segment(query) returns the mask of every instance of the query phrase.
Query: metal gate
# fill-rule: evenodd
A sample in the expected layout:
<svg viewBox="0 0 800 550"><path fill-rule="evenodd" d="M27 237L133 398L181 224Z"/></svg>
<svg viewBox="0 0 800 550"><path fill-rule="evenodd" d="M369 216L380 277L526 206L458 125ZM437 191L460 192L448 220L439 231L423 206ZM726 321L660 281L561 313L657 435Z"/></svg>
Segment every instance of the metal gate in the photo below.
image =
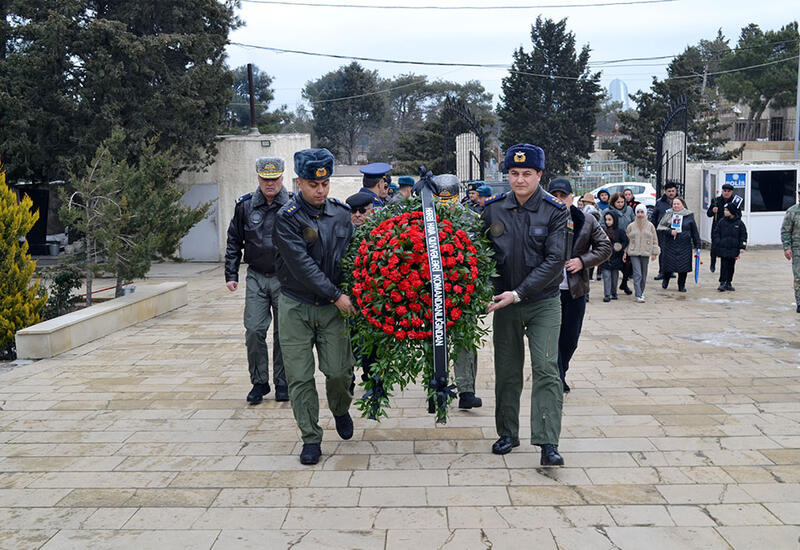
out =
<svg viewBox="0 0 800 550"><path fill-rule="evenodd" d="M675 183L679 196L685 196L687 149L688 117L687 102L685 97L681 96L676 102L672 104L658 135L657 146L657 153L656 192L658 196L662 196L664 185L668 182Z"/></svg>
<svg viewBox="0 0 800 550"><path fill-rule="evenodd" d="M475 138L471 139L467 136L462 137L459 144L463 147L466 162L462 162L466 170L466 178L459 176L462 180L484 179L485 166L484 161L485 138L483 130L472 112L463 101L449 95L444 102L442 114L443 128L443 173L458 173L458 161L454 149L456 135L471 133ZM476 164L479 170L473 170Z"/></svg>

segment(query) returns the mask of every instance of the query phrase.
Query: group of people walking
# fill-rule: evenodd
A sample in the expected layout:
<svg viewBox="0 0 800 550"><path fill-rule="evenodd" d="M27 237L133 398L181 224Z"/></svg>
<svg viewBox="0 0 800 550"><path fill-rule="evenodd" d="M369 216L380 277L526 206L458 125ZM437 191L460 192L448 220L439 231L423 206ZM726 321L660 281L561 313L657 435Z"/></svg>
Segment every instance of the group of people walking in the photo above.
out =
<svg viewBox="0 0 800 550"><path fill-rule="evenodd" d="M569 179L553 178L546 192L540 184L545 165L544 150L528 143L508 148L503 165L509 176L510 192L495 194L482 182L473 182L463 206L482 218L497 264L495 295L486 310L493 315L496 441L491 452L504 455L519 445L519 419L524 363L523 341L527 335L532 367L531 443L541 448L541 465L560 465L565 463L558 450L563 394L571 390L565 377L580 337L593 269L598 269L603 280L604 302L616 299L618 289L644 303L649 263L659 258L658 276L665 289L676 274L678 290L683 292L700 242L696 219L669 183L650 216L629 190L611 195L603 189L596 199L588 193L576 200ZM349 409L353 396L354 363L360 359L366 377L374 358L353 356L345 318L357 314L349 296L342 291L341 260L355 231L375 210L410 198L415 183L412 177L400 177L390 198L390 164L376 163L363 167L363 188L343 202L328 197L334 159L327 149L307 149L294 154L297 193L289 193L283 186L284 161L279 158L260 158L255 162L259 189L238 199L228 233L225 268L226 287L237 291L242 251L248 267L244 316L246 348L252 386L246 401L255 405L271 392L266 333L272 324L274 336L272 381L277 401L290 401L302 439L301 464L315 464L320 458L323 431L319 425L319 401L314 376L317 365L324 375L327 400L339 436L347 441L354 433ZM747 235L738 204L727 187L706 213L713 218L711 271L720 258L720 291L731 291L735 262L746 245ZM475 353L457 353L455 364L460 409L482 406L474 387L477 364ZM453 175L434 177L437 198L457 207L459 180ZM800 249L791 236L800 234L800 215L788 214L784 228L786 255L797 265Z"/></svg>

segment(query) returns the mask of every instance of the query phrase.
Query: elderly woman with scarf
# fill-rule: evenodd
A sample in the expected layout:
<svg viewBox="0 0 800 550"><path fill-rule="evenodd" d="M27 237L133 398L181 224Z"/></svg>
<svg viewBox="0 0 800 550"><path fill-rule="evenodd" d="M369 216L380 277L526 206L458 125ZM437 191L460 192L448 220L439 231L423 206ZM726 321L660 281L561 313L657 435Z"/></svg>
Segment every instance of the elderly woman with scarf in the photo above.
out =
<svg viewBox="0 0 800 550"><path fill-rule="evenodd" d="M632 266L632 275L637 304L645 302L644 291L649 261L655 260L660 253L660 249L656 230L652 223L647 219L647 208L642 204L638 204L635 209L636 219L626 228L626 234L630 240L623 259L627 259Z"/></svg>
<svg viewBox="0 0 800 550"><path fill-rule="evenodd" d="M672 208L666 211L657 228L664 235L664 239L661 252L662 256L663 273L662 288L666 289L673 274L678 272L678 291L686 292L685 284L688 272L692 271L693 250L701 248L701 243L698 228L692 211L687 208L684 199L676 196L672 202Z"/></svg>

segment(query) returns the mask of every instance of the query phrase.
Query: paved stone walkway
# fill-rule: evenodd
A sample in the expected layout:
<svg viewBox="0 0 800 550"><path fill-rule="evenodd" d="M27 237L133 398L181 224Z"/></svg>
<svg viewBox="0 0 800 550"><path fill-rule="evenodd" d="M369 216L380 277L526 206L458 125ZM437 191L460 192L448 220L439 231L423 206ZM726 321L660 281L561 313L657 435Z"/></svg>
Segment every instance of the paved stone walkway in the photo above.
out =
<svg viewBox="0 0 800 550"><path fill-rule="evenodd" d="M491 342L481 350L478 386L485 407L468 412L454 410L449 424L436 428L425 410L423 390L415 386L394 400L390 418L379 424L356 417L353 441L338 440L329 413L324 414L323 462L312 468L298 464L298 435L289 406L270 399L253 408L243 401L249 388L241 322L244 292L230 293L223 287L221 266L199 275L190 282L190 305L58 357L0 372L0 548L191 549L264 548L522 548L553 549L799 548L800 528L800 334L792 300L790 269L778 250L748 251L737 268L736 293L720 293L704 265L700 287L690 283L687 295L663 290L651 280L645 305L625 297L604 305L598 283L594 283L581 345L569 376L574 389L566 399L561 447L567 466L559 469L538 468L538 449L525 444L502 458L488 451L494 439ZM530 398L524 395L524 427Z"/></svg>

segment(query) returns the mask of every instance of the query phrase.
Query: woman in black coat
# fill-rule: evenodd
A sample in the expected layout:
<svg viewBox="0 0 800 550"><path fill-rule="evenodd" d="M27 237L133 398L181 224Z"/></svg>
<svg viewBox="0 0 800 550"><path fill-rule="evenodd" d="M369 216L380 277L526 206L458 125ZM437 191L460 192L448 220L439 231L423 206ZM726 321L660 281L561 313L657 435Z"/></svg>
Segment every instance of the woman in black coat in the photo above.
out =
<svg viewBox="0 0 800 550"><path fill-rule="evenodd" d="M742 251L747 247L747 229L741 218L738 207L733 202L724 204L724 215L717 223L713 230L712 240L716 243L716 253L721 261L721 265L718 291L734 291L732 280L736 261Z"/></svg>
<svg viewBox="0 0 800 550"><path fill-rule="evenodd" d="M612 248L612 253L609 259L605 262L601 264L604 290L604 302L608 302L613 299L617 300L617 285L620 271L623 267L623 254L629 242L626 232L619 227L619 220L617 215L609 209L604 212L604 229L611 242Z"/></svg>
<svg viewBox="0 0 800 550"><path fill-rule="evenodd" d="M687 208L684 199L676 196L672 203L672 208L666 212L659 224L657 229L664 233L664 241L661 249L663 272L662 288L666 289L673 274L678 273L678 291L686 292L685 286L687 275L693 268L694 251L702 247L697 226L693 213ZM679 223L679 226L673 227L673 222ZM678 219L673 219L680 215Z"/></svg>

